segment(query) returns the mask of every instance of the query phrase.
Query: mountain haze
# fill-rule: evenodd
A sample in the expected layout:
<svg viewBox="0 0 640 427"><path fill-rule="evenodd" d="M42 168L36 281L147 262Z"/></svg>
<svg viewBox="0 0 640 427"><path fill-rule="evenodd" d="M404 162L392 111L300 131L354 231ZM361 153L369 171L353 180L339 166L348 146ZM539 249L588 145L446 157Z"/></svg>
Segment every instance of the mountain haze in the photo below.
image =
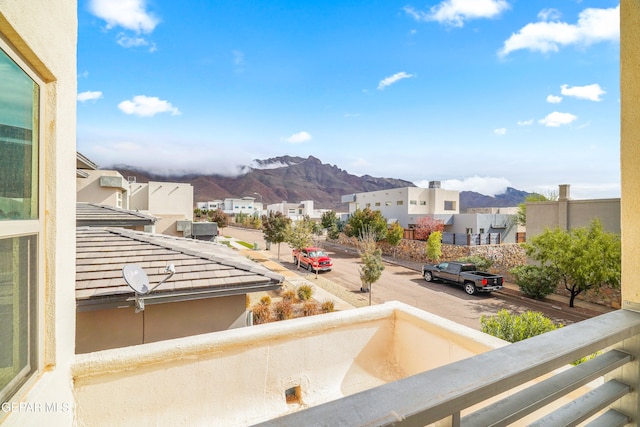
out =
<svg viewBox="0 0 640 427"><path fill-rule="evenodd" d="M325 164L313 156L306 158L291 156L281 156L264 160L255 160L253 166L243 168L243 174L233 177L218 175L191 175L171 176L161 175L124 166L115 167L124 177L135 177L138 182L159 181L167 181L189 183L194 186L194 203L234 197L239 198L247 196L255 197L260 202L260 195L265 205L284 201L295 202L313 199L315 208L333 209L339 211L345 211L348 207L340 201L342 195L403 187L416 187L412 182L400 179L388 178L378 178L367 175L360 176L352 175L334 165ZM460 192L460 202L461 212L470 207L495 207L514 206L523 201L528 193L508 188L505 194L492 197L469 191Z"/></svg>

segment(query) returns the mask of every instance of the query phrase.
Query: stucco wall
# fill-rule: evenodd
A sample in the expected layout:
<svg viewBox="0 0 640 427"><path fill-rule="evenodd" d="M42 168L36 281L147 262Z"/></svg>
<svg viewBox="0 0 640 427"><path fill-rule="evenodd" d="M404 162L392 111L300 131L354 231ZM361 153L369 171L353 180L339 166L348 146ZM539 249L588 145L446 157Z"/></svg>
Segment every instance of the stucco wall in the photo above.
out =
<svg viewBox="0 0 640 427"><path fill-rule="evenodd" d="M604 230L608 232L620 233L621 224L620 199L595 199L591 200L568 200L566 203L566 216L562 217L564 209L560 209L560 202L557 201L547 202L526 203L526 226L527 240L542 233L546 227L552 229L558 227L564 229L564 223L568 229L579 227L588 227L595 218L599 218L603 225Z"/></svg>
<svg viewBox="0 0 640 427"><path fill-rule="evenodd" d="M136 313L133 307L77 312L76 350L78 354L108 349L153 342L230 329L245 319L246 301L244 294L234 296L161 304L147 304L144 311Z"/></svg>
<svg viewBox="0 0 640 427"><path fill-rule="evenodd" d="M102 187L100 184L100 176L106 176L123 178L117 171L103 170L87 170L85 171L89 176L86 178L77 178L76 181L77 202L97 203L109 206L117 207L117 193L123 194L123 190L118 188L110 187ZM125 204L126 192L122 198L122 208L126 208Z"/></svg>
<svg viewBox="0 0 640 427"><path fill-rule="evenodd" d="M621 205L622 227L622 299L640 305L640 283L637 279L640 263L640 219L638 215L640 207L640 107L637 103L640 98L640 83L638 79L640 62L640 2L633 0L621 0L621 23L621 119Z"/></svg>
<svg viewBox="0 0 640 427"><path fill-rule="evenodd" d="M77 403L77 421L79 425L99 425L106 419L113 425L249 425L308 406L315 405L505 345L503 341L400 303L387 303L382 305L263 325L206 335L78 356L74 372L74 391ZM299 386L300 402L286 403L285 391Z"/></svg>
<svg viewBox="0 0 640 427"><path fill-rule="evenodd" d="M75 254L75 190L76 150L76 106L77 84L76 73L77 5L75 0L5 0L0 3L0 33L31 66L44 82L43 113L41 124L44 137L41 141L44 176L43 182L44 206L41 210L44 220L44 265L40 268L43 278L39 307L39 372L11 399L26 404L64 403L71 406L69 410L25 412L21 411L0 412L0 423L7 425L70 425L72 420L72 404L70 368L73 357L75 326L75 298L73 286L75 279L75 259L67 254Z"/></svg>

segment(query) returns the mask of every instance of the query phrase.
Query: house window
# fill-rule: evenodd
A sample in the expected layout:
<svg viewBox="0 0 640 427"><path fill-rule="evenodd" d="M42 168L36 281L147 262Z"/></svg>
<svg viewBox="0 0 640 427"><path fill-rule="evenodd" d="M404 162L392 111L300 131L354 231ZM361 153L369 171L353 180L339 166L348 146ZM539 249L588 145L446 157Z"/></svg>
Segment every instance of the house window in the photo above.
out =
<svg viewBox="0 0 640 427"><path fill-rule="evenodd" d="M375 202L375 206L377 207L381 206L381 203L379 202Z"/></svg>
<svg viewBox="0 0 640 427"><path fill-rule="evenodd" d="M122 194L121 192L117 192L116 195L116 207L121 208L122 208L122 198L123 200Z"/></svg>
<svg viewBox="0 0 640 427"><path fill-rule="evenodd" d="M366 203L365 207L367 208L371 208L371 203Z"/></svg>
<svg viewBox="0 0 640 427"><path fill-rule="evenodd" d="M415 205L413 206L417 205L417 200L410 200L410 205Z"/></svg>
<svg viewBox="0 0 640 427"><path fill-rule="evenodd" d="M40 105L40 87L26 71L28 67L12 53L0 38L0 402L6 402L16 391L38 368L38 305L40 277L40 269L42 253L39 249L43 228L43 222L39 213L41 196L40 192L39 131Z"/></svg>
<svg viewBox="0 0 640 427"><path fill-rule="evenodd" d="M456 202L454 201L444 201L444 210L448 211L455 210L456 210Z"/></svg>
<svg viewBox="0 0 640 427"><path fill-rule="evenodd" d="M423 200L420 201L420 206L426 206L427 202Z"/></svg>
<svg viewBox="0 0 640 427"><path fill-rule="evenodd" d="M401 200L399 201L397 201L396 204L397 206L401 206L403 205L403 201Z"/></svg>
<svg viewBox="0 0 640 427"><path fill-rule="evenodd" d="M391 202L390 201L386 201L385 204L385 206L391 206Z"/></svg>

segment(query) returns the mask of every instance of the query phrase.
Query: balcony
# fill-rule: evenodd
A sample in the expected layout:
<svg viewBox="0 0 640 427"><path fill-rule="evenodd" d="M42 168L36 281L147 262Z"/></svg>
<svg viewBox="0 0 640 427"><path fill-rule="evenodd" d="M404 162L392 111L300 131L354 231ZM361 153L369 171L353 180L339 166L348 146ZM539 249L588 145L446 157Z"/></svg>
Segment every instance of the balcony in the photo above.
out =
<svg viewBox="0 0 640 427"><path fill-rule="evenodd" d="M635 380L638 368L635 359L640 331L640 313L622 309L512 345L406 305L396 302L331 314L77 356L73 371L77 425L92 425L106 419L117 425L159 425L196 424L285 426L436 425L573 425L598 417L597 425L623 425L636 414ZM599 351L598 357L572 368L568 363Z"/></svg>

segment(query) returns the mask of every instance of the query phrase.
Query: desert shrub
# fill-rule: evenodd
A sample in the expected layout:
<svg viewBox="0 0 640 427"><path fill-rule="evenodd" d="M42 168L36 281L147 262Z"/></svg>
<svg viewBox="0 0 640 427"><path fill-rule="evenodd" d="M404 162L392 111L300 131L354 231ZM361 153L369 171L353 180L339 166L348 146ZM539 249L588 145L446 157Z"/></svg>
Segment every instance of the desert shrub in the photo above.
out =
<svg viewBox="0 0 640 427"><path fill-rule="evenodd" d="M263 295L260 300L260 304L269 306L270 304L271 306L271 297L268 295Z"/></svg>
<svg viewBox="0 0 640 427"><path fill-rule="evenodd" d="M333 312L335 311L334 302L329 300L322 302L321 307L322 313L326 313Z"/></svg>
<svg viewBox="0 0 640 427"><path fill-rule="evenodd" d="M481 331L512 343L519 341L547 332L552 331L564 325L557 325L550 319L538 312L527 311L519 315L509 313L505 308L498 312L496 316L487 316L483 315L481 318Z"/></svg>
<svg viewBox="0 0 640 427"><path fill-rule="evenodd" d="M302 312L304 316L311 316L315 315L320 314L321 310L321 306L320 305L317 301L311 300L305 300L302 307Z"/></svg>
<svg viewBox="0 0 640 427"><path fill-rule="evenodd" d="M511 269L509 273L513 274L515 283L518 285L522 293L534 299L541 299L553 293L557 286L559 279L558 275L551 268L531 265L523 265Z"/></svg>
<svg viewBox="0 0 640 427"><path fill-rule="evenodd" d="M252 307L253 317L253 324L261 324L268 323L271 319L271 310L269 304L264 304L258 303L260 304L256 304Z"/></svg>
<svg viewBox="0 0 640 427"><path fill-rule="evenodd" d="M282 299L287 301L290 303L294 302L296 298L296 292L292 289L285 289L281 294Z"/></svg>
<svg viewBox="0 0 640 427"><path fill-rule="evenodd" d="M299 300L305 301L309 300L312 296L313 294L313 290L311 286L307 285L300 285L297 289L297 296Z"/></svg>
<svg viewBox="0 0 640 427"><path fill-rule="evenodd" d="M493 265L493 261L485 257L477 255L472 255L470 256L462 257L456 260L459 262L470 263L475 264L477 269L480 271L488 271L491 266Z"/></svg>
<svg viewBox="0 0 640 427"><path fill-rule="evenodd" d="M290 319L294 317L294 311L292 302L288 299L283 299L273 305L273 315L276 320L285 320Z"/></svg>

